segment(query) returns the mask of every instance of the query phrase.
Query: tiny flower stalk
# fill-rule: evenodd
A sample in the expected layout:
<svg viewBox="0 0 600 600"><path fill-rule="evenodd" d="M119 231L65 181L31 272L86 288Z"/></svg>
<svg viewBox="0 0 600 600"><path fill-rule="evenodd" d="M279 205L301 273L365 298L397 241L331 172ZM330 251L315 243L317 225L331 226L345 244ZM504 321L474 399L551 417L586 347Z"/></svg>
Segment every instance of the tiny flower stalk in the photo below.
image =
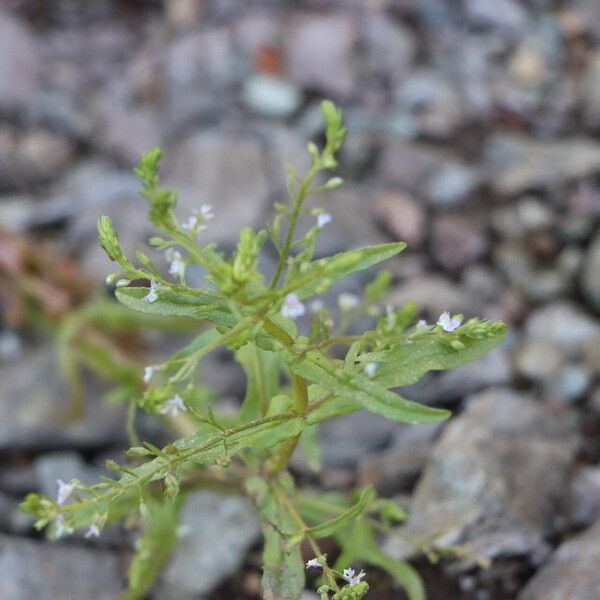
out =
<svg viewBox="0 0 600 600"><path fill-rule="evenodd" d="M299 600L303 594L305 570L323 572L318 593L322 600L361 600L368 592L369 564L385 569L406 591L410 600L422 600L420 579L414 568L385 555L377 543L379 531L389 531L407 516L395 501L378 498L372 486L344 493L308 493L299 488L288 466L295 452L304 451L310 464L320 468L315 428L328 419L362 410L402 423L441 423L450 417L449 411L404 399L393 390L415 383L430 370L446 370L479 357L503 341L505 324L444 313L431 326L419 319L416 305L393 306L383 303L393 281L390 272L380 271L360 294L340 293L337 307L326 306L325 295L337 281L396 257L406 246L401 241L358 248L315 259L319 238L332 222L330 213L309 204L315 194L340 187L342 180L329 174L337 165L337 154L346 136L341 111L329 100L321 104L325 135L324 147L309 143L310 167L303 178L290 167L288 174L289 205L277 204L275 219L263 230L242 229L236 249L231 255L201 241L215 214L207 203L188 215L177 216L177 193L160 185L160 149L145 153L135 171L141 181L141 194L148 204L148 218L158 231L149 243L170 261L166 276L143 252L127 258L108 216L98 222L99 241L118 269L107 280L123 309L158 323L162 318L178 322L196 337L169 359L144 367L137 362L127 370L108 351L99 372L127 382L128 415L126 425L132 444L122 464L111 460L106 465L115 475L90 486L59 480L57 499L30 493L20 506L35 517L36 529L49 528L51 537L64 537L79 529L92 544L117 513L130 522L144 523L129 573L128 598L146 597L178 540L180 511L191 491L208 488L247 496L259 516L264 537L263 596ZM233 414L203 382L198 366L208 354L225 347L244 370L247 386L239 410ZM163 420L180 435L161 448L139 438L135 425L138 410ZM259 268L261 252L269 237L279 257L270 283ZM340 551L338 562L331 565L319 546L321 538L335 539ZM190 265L201 266L206 283L194 288L185 279ZM358 318L371 321L371 329L356 333ZM311 221L303 237L296 230L301 217ZM302 558L302 541L310 547L313 558Z"/></svg>

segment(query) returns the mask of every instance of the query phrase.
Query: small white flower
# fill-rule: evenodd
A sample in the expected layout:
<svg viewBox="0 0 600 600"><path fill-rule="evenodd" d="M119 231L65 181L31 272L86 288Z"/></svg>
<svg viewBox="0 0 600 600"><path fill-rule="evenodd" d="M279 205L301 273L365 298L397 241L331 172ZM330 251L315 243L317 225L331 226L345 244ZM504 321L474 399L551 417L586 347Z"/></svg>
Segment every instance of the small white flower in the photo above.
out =
<svg viewBox="0 0 600 600"><path fill-rule="evenodd" d="M417 322L416 326L417 328L421 328L428 327L428 324L426 320L422 319L421 319Z"/></svg>
<svg viewBox="0 0 600 600"><path fill-rule="evenodd" d="M64 514L60 514L54 519L55 528L55 532L56 538L60 538L66 535L70 535L74 532L73 528L65 525L64 520Z"/></svg>
<svg viewBox="0 0 600 600"><path fill-rule="evenodd" d="M144 383L149 383L153 376L155 370L155 366L146 366L144 370L144 374L143 379Z"/></svg>
<svg viewBox="0 0 600 600"><path fill-rule="evenodd" d="M360 301L359 297L353 294L349 293L341 293L338 297L338 302L339 308L343 311L348 311L353 309L360 305Z"/></svg>
<svg viewBox="0 0 600 600"><path fill-rule="evenodd" d="M152 302L156 301L158 297L156 292L159 286L159 283L154 280L151 280L150 285L150 289L149 293L141 300L148 302Z"/></svg>
<svg viewBox="0 0 600 600"><path fill-rule="evenodd" d="M169 413L173 417L177 417L180 411L184 412L187 411L187 408L181 397L177 393L175 396L166 402L160 411L161 414L165 414Z"/></svg>
<svg viewBox="0 0 600 600"><path fill-rule="evenodd" d="M171 262L169 268L169 273L174 276L179 277L183 277L185 274L186 265L182 258L182 256L177 250L173 250L166 255Z"/></svg>
<svg viewBox="0 0 600 600"><path fill-rule="evenodd" d="M317 227L321 230L324 226L332 221L332 216L328 213L323 213L317 216Z"/></svg>
<svg viewBox="0 0 600 600"><path fill-rule="evenodd" d="M84 536L86 538L99 537L100 535L100 530L98 526L94 524L90 525L87 531Z"/></svg>
<svg viewBox="0 0 600 600"><path fill-rule="evenodd" d="M212 205L208 204L204 204L202 205L201 205L199 213L201 214L205 221L206 221L210 220L214 218L214 213L212 212L213 208Z"/></svg>
<svg viewBox="0 0 600 600"><path fill-rule="evenodd" d="M314 558L309 560L306 564L306 568L312 568L310 567L317 568L322 568L322 564L321 563L317 558Z"/></svg>
<svg viewBox="0 0 600 600"><path fill-rule="evenodd" d="M198 223L198 217L195 215L191 215L188 219L188 221L182 224L182 228L188 230L193 230L197 227Z"/></svg>
<svg viewBox="0 0 600 600"><path fill-rule="evenodd" d="M74 489L75 489L76 485L72 483L68 484L58 478L57 483L59 487L57 495L57 503L63 506L70 496Z"/></svg>
<svg viewBox="0 0 600 600"><path fill-rule="evenodd" d="M452 318L447 310L440 315L437 323L444 331L448 332L452 332L458 328L461 324L462 320L457 318Z"/></svg>
<svg viewBox="0 0 600 600"><path fill-rule="evenodd" d="M281 308L281 315L284 317L289 317L295 319L305 314L305 307L296 294L292 292L286 295L283 304Z"/></svg>
<svg viewBox="0 0 600 600"><path fill-rule="evenodd" d="M364 577L367 575L362 569L360 573L356 574L354 569L348 568L343 570L343 576L351 587L359 584Z"/></svg>
<svg viewBox="0 0 600 600"><path fill-rule="evenodd" d="M370 362L366 364L364 368L364 372L368 377L372 378L376 373L378 368L378 364L375 362Z"/></svg>

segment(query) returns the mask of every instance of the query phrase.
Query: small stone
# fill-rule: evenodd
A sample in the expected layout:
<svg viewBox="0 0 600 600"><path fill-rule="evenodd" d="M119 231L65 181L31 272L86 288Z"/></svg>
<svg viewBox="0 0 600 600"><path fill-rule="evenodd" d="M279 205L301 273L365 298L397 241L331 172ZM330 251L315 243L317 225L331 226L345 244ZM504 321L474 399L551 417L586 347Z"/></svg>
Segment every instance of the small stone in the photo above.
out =
<svg viewBox="0 0 600 600"><path fill-rule="evenodd" d="M427 232L425 212L420 204L410 196L401 192L386 191L378 194L375 200L375 213L377 218L383 226L393 234L395 240L404 241L408 244L409 249L419 249Z"/></svg>
<svg viewBox="0 0 600 600"><path fill-rule="evenodd" d="M600 313L600 234L597 234L588 249L581 275L581 286L586 297L592 308Z"/></svg>
<svg viewBox="0 0 600 600"><path fill-rule="evenodd" d="M582 399L588 392L592 384L592 378L589 372L583 365L575 364L570 364L562 368L549 382L547 388L547 392L550 397L559 401L566 402L573 402Z"/></svg>
<svg viewBox="0 0 600 600"><path fill-rule="evenodd" d="M476 191L480 184L480 178L476 170L459 163L446 163L429 177L423 188L423 193L433 207L446 207L459 205L466 201Z"/></svg>
<svg viewBox="0 0 600 600"><path fill-rule="evenodd" d="M515 354L515 362L517 370L520 374L535 381L547 380L561 369L563 365L562 355L559 349L554 345L550 344L546 341L533 339L526 342Z"/></svg>
<svg viewBox="0 0 600 600"><path fill-rule="evenodd" d="M256 113L271 117L285 118L291 116L300 107L302 100L302 92L291 83L279 77L259 74L252 77L245 81L242 91L242 100L249 109Z"/></svg>
<svg viewBox="0 0 600 600"><path fill-rule="evenodd" d="M568 502L569 515L572 522L579 527L591 525L600 520L600 467L596 466L586 466L581 468L574 478L572 484Z"/></svg>
<svg viewBox="0 0 600 600"><path fill-rule="evenodd" d="M512 0L466 0L464 3L464 11L469 22L476 26L491 28L497 31L501 34L507 35L514 38L523 33L528 23L528 15L526 9L516 1Z"/></svg>
<svg viewBox="0 0 600 600"><path fill-rule="evenodd" d="M475 219L460 215L442 215L435 217L433 222L430 245L432 254L435 259L441 266L450 271L459 270L483 257L487 250L488 244L480 225Z"/></svg>

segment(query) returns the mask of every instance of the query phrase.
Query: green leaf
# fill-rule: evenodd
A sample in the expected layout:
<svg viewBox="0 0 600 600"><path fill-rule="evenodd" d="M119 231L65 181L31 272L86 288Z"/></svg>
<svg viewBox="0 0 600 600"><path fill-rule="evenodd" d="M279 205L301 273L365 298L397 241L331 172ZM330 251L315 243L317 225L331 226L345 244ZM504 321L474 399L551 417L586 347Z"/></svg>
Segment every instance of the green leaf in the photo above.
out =
<svg viewBox="0 0 600 600"><path fill-rule="evenodd" d="M302 356L287 348L283 348L279 351L282 359L289 367L291 371L309 381L317 384L325 391L341 397L346 397L351 404L356 402L369 411L397 421L414 424L421 423L439 423L450 417L450 411L432 408L405 399L361 374L338 371L317 352L308 352ZM308 423L318 422L309 415Z"/></svg>
<svg viewBox="0 0 600 600"><path fill-rule="evenodd" d="M144 530L142 535L136 543L136 552L129 568L128 576L129 588L125 593L120 596L120 600L137 600L143 598L150 590L170 556L177 542L177 530L181 501L160 503L153 501L148 503L149 513L144 520Z"/></svg>
<svg viewBox="0 0 600 600"><path fill-rule="evenodd" d="M361 514L372 500L375 498L375 491L373 486L368 486L363 492L357 503L341 514L334 518L304 530L300 530L294 533L290 536L289 543L294 544L300 542L307 533L315 538L320 538L329 536L333 534L341 528L347 525Z"/></svg>
<svg viewBox="0 0 600 600"><path fill-rule="evenodd" d="M318 293L323 293L335 282L355 272L367 269L376 264L400 253L407 245L402 242L392 243L366 247L339 253L333 256L314 261L302 272L295 276L293 280L286 283L282 291L286 294L293 291L302 299Z"/></svg>

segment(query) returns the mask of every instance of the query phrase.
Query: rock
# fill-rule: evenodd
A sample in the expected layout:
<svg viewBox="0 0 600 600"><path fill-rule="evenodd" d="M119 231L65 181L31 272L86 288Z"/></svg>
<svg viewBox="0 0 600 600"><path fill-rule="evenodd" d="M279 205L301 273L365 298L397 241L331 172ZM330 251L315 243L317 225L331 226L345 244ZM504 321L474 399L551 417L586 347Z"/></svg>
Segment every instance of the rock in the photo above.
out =
<svg viewBox="0 0 600 600"><path fill-rule="evenodd" d="M105 406L100 399L99 390L92 385L86 386L86 402L84 420L71 421L67 419L69 407L69 392L56 361L55 347L43 346L35 352L29 352L21 359L0 366L0 409L3 417L0 423L0 451L61 449L66 448L92 448L122 442L125 436L123 411L119 408Z"/></svg>
<svg viewBox="0 0 600 600"><path fill-rule="evenodd" d="M552 398L564 402L573 402L582 399L588 392L592 384L592 378L589 372L583 365L577 364L568 364L555 374L548 383L547 390L547 394Z"/></svg>
<svg viewBox="0 0 600 600"><path fill-rule="evenodd" d="M8 536L0 536L0 575L2 579L1 600L21 600L35 598L39 600L54 600L58 598L93 598L97 600L113 600L125 587L122 581L122 570L119 557L111 551L75 546L69 546L63 543L46 543Z"/></svg>
<svg viewBox="0 0 600 600"><path fill-rule="evenodd" d="M323 423L319 430L319 438L322 454L322 459L325 469L343 468L348 469L355 468L361 459L367 454L383 448L388 445L395 429L395 424L369 412L362 411L360 412L341 416Z"/></svg>
<svg viewBox="0 0 600 600"><path fill-rule="evenodd" d="M21 500L0 491L0 528L6 533L21 535L27 535L33 530L34 517L22 511L19 506Z"/></svg>
<svg viewBox="0 0 600 600"><path fill-rule="evenodd" d="M581 98L583 105L584 122L590 129L598 129L600 126L600 52L597 51L589 56L587 64L581 84Z"/></svg>
<svg viewBox="0 0 600 600"><path fill-rule="evenodd" d="M302 100L302 93L297 87L282 78L270 75L255 75L245 81L242 91L242 101L253 112L271 117L285 118L290 116L300 108Z"/></svg>
<svg viewBox="0 0 600 600"><path fill-rule="evenodd" d="M339 97L349 97L354 90L354 75L352 65L353 53L358 36L355 20L349 13L331 13L324 15L308 14L295 17L290 23L285 40L285 55L288 75L292 81L305 88L318 90L323 93Z"/></svg>
<svg viewBox="0 0 600 600"><path fill-rule="evenodd" d="M596 311L600 313L600 234L598 234L592 242L587 252L581 275L581 287L589 303Z"/></svg>
<svg viewBox="0 0 600 600"><path fill-rule="evenodd" d="M465 267L462 276L462 282L466 290L471 293L478 296L487 301L495 301L500 294L503 285L498 275L487 267L480 264L474 264Z"/></svg>
<svg viewBox="0 0 600 600"><path fill-rule="evenodd" d="M453 134L464 124L465 116L463 101L457 90L443 73L431 70L419 70L411 73L402 80L396 95L400 111L411 118L417 135L437 139L447 139Z"/></svg>
<svg viewBox="0 0 600 600"><path fill-rule="evenodd" d="M36 91L38 86L40 73L40 61L39 50L35 39L23 22L3 10L0 14L0 109L14 109L22 106Z"/></svg>
<svg viewBox="0 0 600 600"><path fill-rule="evenodd" d="M378 220L393 236L395 240L404 241L408 244L409 249L419 249L427 232L426 221L426 214L421 205L410 196L401 192L384 191L377 195L375 199L375 215Z"/></svg>
<svg viewBox="0 0 600 600"><path fill-rule="evenodd" d="M559 141L538 141L516 135L494 134L488 138L484 148L484 164L488 172L491 185L497 193L504 195L514 195L532 190L549 190L565 183L592 175L600 171L600 144L585 138L571 138Z"/></svg>
<svg viewBox="0 0 600 600"><path fill-rule="evenodd" d="M423 311L427 311L432 319L436 320L442 312L447 310L453 313L461 313L474 316L481 313L482 303L475 297L469 294L463 289L442 276L427 274L410 279L398 286L391 291L388 299L391 304L398 306L410 301L416 302Z"/></svg>
<svg viewBox="0 0 600 600"><path fill-rule="evenodd" d="M457 215L440 215L433 220L430 246L433 257L444 269L451 271L459 270L483 257L487 250L488 244L482 230L481 224L477 220L467 216Z"/></svg>
<svg viewBox="0 0 600 600"><path fill-rule="evenodd" d="M518 595L518 600L589 600L600 597L600 573L598 569L600 562L600 522L593 527L565 542L553 553L548 564L543 567L530 581L522 592Z"/></svg>
<svg viewBox="0 0 600 600"><path fill-rule="evenodd" d="M189 495L181 516L182 529L185 533L178 545L174 555L163 573L157 591L157 597L166 600L187 600L201 596L209 592L226 578L237 572L243 562L250 547L258 540L260 529L255 515L247 501L241 498L210 492L198 492Z"/></svg>
<svg viewBox="0 0 600 600"><path fill-rule="evenodd" d="M359 461L358 481L360 486L372 484L376 486L379 493L385 496L389 496L405 490L410 489L425 466L430 456L434 443L435 438L440 431L440 425L421 425L417 426L399 426L392 443L391 447L379 453L367 455Z"/></svg>
<svg viewBox="0 0 600 600"><path fill-rule="evenodd" d="M567 355L574 357L579 356L588 342L596 338L600 333L600 323L580 310L572 304L567 302L559 302L548 305L533 312L526 323L525 329L526 335L532 338L542 340L554 345Z"/></svg>
<svg viewBox="0 0 600 600"><path fill-rule="evenodd" d="M441 168L436 170L427 179L423 186L423 194L432 206L439 208L459 205L467 200L476 191L480 184L480 178L478 172L474 169L458 163L446 163Z"/></svg>
<svg viewBox="0 0 600 600"><path fill-rule="evenodd" d="M574 415L566 411L559 415L529 398L507 389L496 389L481 393L470 400L464 413L457 417L446 427L433 452L432 457L416 487L412 501L412 513L408 523L386 541L385 548L395 558L408 558L416 552L406 539L426 539L438 545L459 544L467 549L467 555L455 569L472 568L474 555L479 559L516 556L525 556L534 564L548 551L542 536L554 512L554 503L564 490L568 472L574 460L578 444Z"/></svg>
<svg viewBox="0 0 600 600"><path fill-rule="evenodd" d="M533 339L527 341L515 354L515 364L518 372L525 377L537 381L549 380L554 375L563 367L563 357L560 349L544 340L538 339Z"/></svg>
<svg viewBox="0 0 600 600"><path fill-rule="evenodd" d="M469 23L477 27L483 27L495 30L499 33L514 38L522 34L527 26L528 20L528 15L526 9L521 5L513 0L465 0L463 3L465 15Z"/></svg>
<svg viewBox="0 0 600 600"><path fill-rule="evenodd" d="M247 135L217 130L210 130L196 133L179 143L171 150L165 153L164 175L166 184L179 191L180 202L179 213L184 221L193 210L198 210L203 203L213 204L215 217L204 238L232 245L237 241L239 231L245 226L254 227L265 225L263 220L270 202L272 190L268 177L268 165L263 147L256 139Z"/></svg>
<svg viewBox="0 0 600 600"><path fill-rule="evenodd" d="M584 466L577 474L574 478L568 500L568 510L570 519L577 527L589 526L600 520L600 467L596 466Z"/></svg>

